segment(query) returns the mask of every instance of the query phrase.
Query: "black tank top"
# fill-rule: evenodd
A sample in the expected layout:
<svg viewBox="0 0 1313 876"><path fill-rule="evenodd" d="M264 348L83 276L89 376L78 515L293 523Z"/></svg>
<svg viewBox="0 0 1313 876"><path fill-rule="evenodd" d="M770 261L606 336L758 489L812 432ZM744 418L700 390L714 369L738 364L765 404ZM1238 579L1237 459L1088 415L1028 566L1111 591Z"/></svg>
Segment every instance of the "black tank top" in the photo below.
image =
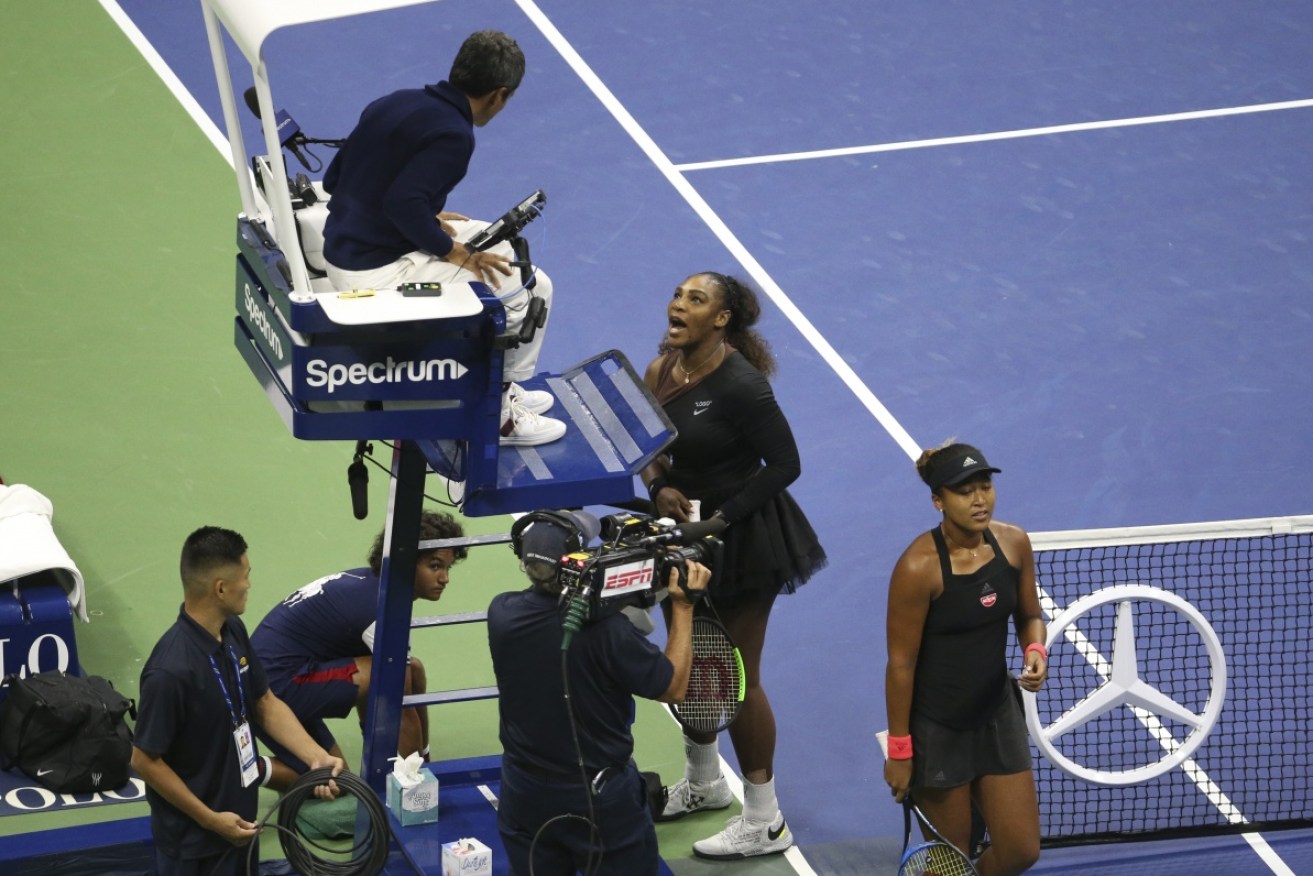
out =
<svg viewBox="0 0 1313 876"><path fill-rule="evenodd" d="M942 594L931 602L925 622L916 671L913 704L913 712L954 729L973 729L990 719L1009 690L1009 675L1006 663L1007 634L1017 605L1020 570L1009 564L991 530L984 531L985 542L993 549L994 557L980 569L967 575L954 575L945 538L938 526L931 531L939 558L944 588Z"/></svg>

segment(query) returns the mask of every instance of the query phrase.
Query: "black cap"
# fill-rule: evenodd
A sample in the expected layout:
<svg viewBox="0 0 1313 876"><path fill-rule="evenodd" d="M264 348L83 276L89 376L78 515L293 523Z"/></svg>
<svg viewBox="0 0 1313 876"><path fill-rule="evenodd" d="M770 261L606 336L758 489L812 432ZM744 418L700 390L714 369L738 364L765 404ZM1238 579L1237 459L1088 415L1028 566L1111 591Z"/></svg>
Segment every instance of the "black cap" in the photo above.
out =
<svg viewBox="0 0 1313 876"><path fill-rule="evenodd" d="M931 457L927 466L926 480L933 491L946 486L953 486L981 473L1000 473L1001 469L991 467L980 450L968 444L954 444L936 453Z"/></svg>
<svg viewBox="0 0 1313 876"><path fill-rule="evenodd" d="M584 511L558 511L552 513L551 517L543 516L532 521L520 536L520 559L525 562L538 561L557 564L562 556L585 546L601 532L600 521L593 515Z"/></svg>

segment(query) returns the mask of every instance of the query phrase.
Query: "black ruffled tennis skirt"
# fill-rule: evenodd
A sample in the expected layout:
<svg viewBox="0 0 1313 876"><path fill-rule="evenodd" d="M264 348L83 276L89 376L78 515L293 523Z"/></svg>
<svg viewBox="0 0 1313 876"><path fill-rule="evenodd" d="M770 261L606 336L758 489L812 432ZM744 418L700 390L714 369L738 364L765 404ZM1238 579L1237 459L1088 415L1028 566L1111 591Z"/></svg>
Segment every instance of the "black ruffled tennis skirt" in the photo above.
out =
<svg viewBox="0 0 1313 876"><path fill-rule="evenodd" d="M750 515L731 524L722 535L724 553L720 569L716 570L710 587L712 595L728 599L749 594L793 593L827 564L827 556L806 516L786 489ZM701 496L701 516L705 519L715 513L721 503L737 493L737 489L724 493Z"/></svg>

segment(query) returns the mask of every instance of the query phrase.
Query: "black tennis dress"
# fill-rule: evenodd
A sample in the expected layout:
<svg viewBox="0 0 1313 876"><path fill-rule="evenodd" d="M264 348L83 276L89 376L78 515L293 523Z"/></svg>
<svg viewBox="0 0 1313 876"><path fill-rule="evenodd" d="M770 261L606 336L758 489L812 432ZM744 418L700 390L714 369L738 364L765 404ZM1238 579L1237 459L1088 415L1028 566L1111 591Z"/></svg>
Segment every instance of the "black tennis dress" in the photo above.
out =
<svg viewBox="0 0 1313 876"><path fill-rule="evenodd" d="M688 385L671 374L679 354L669 352L659 367L656 396L677 429L678 436L669 449L672 466L667 476L671 486L699 502L703 520L720 511L729 524L723 535L724 559L711 584L711 592L724 600L755 593L792 593L826 565L826 554L806 516L786 489L799 475L802 467L794 437L765 377L740 353L727 346L727 356L717 368L696 384Z"/></svg>
<svg viewBox="0 0 1313 876"><path fill-rule="evenodd" d="M912 787L957 787L983 775L1016 773L1031 768L1031 757L1019 689L1006 664L1006 647L1018 601L1020 570L1010 565L991 530L984 531L985 542L993 549L994 558L974 572L962 576L953 572L948 547L939 526L931 531L938 554L944 586L943 593L929 605L916 670L911 719L914 753Z"/></svg>

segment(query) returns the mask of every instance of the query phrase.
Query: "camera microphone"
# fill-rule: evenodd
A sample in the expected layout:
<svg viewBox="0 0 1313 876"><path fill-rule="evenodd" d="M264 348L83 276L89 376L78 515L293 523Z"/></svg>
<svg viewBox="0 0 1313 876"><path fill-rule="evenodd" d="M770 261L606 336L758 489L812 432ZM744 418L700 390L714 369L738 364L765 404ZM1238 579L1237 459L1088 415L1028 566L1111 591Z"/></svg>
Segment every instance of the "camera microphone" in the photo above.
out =
<svg viewBox="0 0 1313 876"><path fill-rule="evenodd" d="M726 529L727 523L722 517L714 516L706 520L681 524L667 531L641 539L640 544L646 546L669 544L688 545L706 537L718 535Z"/></svg>
<svg viewBox="0 0 1313 876"><path fill-rule="evenodd" d="M281 146L291 152L306 170L312 169L308 160L299 147L308 142L299 125L286 110L276 110L275 121ZM258 119L262 119L255 87L251 86L246 89L243 96L246 104L254 116Z"/></svg>
<svg viewBox="0 0 1313 876"><path fill-rule="evenodd" d="M358 521L367 518L368 508L368 471L363 461L363 456L372 451L372 447L365 441L358 441L354 458L348 468L347 475L351 498L353 514Z"/></svg>

